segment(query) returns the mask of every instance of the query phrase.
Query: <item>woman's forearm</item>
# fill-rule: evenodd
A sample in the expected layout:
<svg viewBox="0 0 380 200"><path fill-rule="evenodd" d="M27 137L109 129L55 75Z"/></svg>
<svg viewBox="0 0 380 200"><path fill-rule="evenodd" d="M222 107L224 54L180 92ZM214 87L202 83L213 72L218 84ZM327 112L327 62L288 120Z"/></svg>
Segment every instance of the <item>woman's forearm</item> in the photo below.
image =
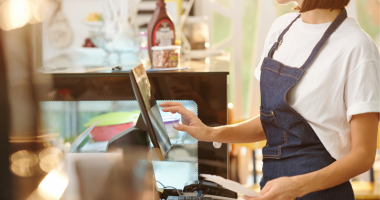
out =
<svg viewBox="0 0 380 200"><path fill-rule="evenodd" d="M226 143L250 143L259 141L266 140L266 137L261 125L260 116L256 117L248 120L237 124L230 125L217 127L213 127L212 129L212 133L211 133L213 141L217 142Z"/></svg>
<svg viewBox="0 0 380 200"><path fill-rule="evenodd" d="M324 168L320 170L307 174L292 177L297 184L299 189L298 197L304 196L305 194L330 188L343 183L352 178L370 169L373 163L372 157L375 156L370 156L364 152L361 152L352 152L343 158Z"/></svg>
<svg viewBox="0 0 380 200"><path fill-rule="evenodd" d="M298 186L299 192L298 196L302 196L311 192L327 189L343 183L356 176L369 170L373 165L376 153L377 135L377 131L379 119L379 113L367 113L353 116L350 123L351 127L351 150L349 154L326 167L320 170L308 174L292 177Z"/></svg>

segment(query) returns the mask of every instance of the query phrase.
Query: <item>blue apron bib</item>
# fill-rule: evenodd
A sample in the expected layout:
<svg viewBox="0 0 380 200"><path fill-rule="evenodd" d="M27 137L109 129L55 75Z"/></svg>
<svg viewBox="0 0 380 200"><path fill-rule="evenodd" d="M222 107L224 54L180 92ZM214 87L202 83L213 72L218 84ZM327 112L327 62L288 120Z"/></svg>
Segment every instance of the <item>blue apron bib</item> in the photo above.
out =
<svg viewBox="0 0 380 200"><path fill-rule="evenodd" d="M333 21L313 50L311 54L303 65L299 68L287 66L273 59L272 58L275 51L281 44L284 35L292 25L300 16L293 20L287 28L283 31L263 62L261 69L260 85L261 93L260 119L267 139L267 143L263 150L263 177L260 183L261 189L268 181L285 176L294 176L309 173L323 168L331 164L336 161L325 148L308 122L296 111L287 103L286 96L288 91L296 84L297 84L306 71L307 67L311 64L324 44L333 33L347 17L347 13L344 9L339 16ZM340 185L324 190L311 193L296 199L315 200L350 200L354 199L353 191L350 182L348 181Z"/></svg>

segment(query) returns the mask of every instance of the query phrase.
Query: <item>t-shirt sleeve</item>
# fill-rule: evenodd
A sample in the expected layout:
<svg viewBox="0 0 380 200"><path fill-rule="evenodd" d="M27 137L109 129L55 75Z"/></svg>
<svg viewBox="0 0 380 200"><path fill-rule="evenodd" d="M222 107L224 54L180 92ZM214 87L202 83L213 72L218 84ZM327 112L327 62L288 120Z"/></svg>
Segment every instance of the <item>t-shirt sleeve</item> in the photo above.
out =
<svg viewBox="0 0 380 200"><path fill-rule="evenodd" d="M380 112L380 64L376 61L367 61L360 65L353 71L349 74L345 86L345 100L347 111L347 120L349 123L353 115L374 112Z"/></svg>

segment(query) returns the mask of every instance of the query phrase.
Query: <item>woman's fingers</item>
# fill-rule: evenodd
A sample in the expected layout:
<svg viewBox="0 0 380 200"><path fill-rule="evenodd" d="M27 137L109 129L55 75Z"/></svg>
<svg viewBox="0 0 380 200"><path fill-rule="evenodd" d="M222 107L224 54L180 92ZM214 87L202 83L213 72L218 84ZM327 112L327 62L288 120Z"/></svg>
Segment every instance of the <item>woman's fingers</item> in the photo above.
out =
<svg viewBox="0 0 380 200"><path fill-rule="evenodd" d="M251 200L273 200L272 194L271 196L269 193L265 193L267 194L260 196L253 199Z"/></svg>
<svg viewBox="0 0 380 200"><path fill-rule="evenodd" d="M190 116L192 112L188 110L182 106L173 106L169 107L166 107L162 109L162 111L167 112L176 113L180 113L178 114L184 115L190 117Z"/></svg>
<svg viewBox="0 0 380 200"><path fill-rule="evenodd" d="M248 200L255 200L259 197L255 197L243 196L243 199Z"/></svg>
<svg viewBox="0 0 380 200"><path fill-rule="evenodd" d="M176 123L176 124L173 125L174 128L179 131L183 131L188 133L192 131L188 129L191 129L191 127L186 125Z"/></svg>
<svg viewBox="0 0 380 200"><path fill-rule="evenodd" d="M265 194L271 189L272 185L272 184L270 181L268 182L267 183L260 192L260 195L264 195Z"/></svg>
<svg viewBox="0 0 380 200"><path fill-rule="evenodd" d="M159 104L161 107L165 107L178 106L183 106L181 103L177 102L167 101L168 102L164 102Z"/></svg>
<svg viewBox="0 0 380 200"><path fill-rule="evenodd" d="M263 199L262 196L256 197L243 196L243 199L248 200L266 200L266 198Z"/></svg>
<svg viewBox="0 0 380 200"><path fill-rule="evenodd" d="M248 200L273 200L274 198L272 194L268 193L265 194L257 197L252 197L244 196L243 199Z"/></svg>
<svg viewBox="0 0 380 200"><path fill-rule="evenodd" d="M269 200L273 199L272 194L269 192L271 188L272 187L270 183L268 182L260 192L260 196L259 197L255 197L243 196L243 199L248 200Z"/></svg>

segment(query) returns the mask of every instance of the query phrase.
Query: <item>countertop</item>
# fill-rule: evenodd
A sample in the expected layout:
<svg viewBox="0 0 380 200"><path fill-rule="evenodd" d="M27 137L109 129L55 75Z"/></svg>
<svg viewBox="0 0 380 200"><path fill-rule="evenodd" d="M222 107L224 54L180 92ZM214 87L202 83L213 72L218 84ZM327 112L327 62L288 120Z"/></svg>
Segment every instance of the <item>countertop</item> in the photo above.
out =
<svg viewBox="0 0 380 200"><path fill-rule="evenodd" d="M123 61L108 60L104 58L86 56L82 56L77 54L69 54L55 57L55 58L45 61L42 68L37 70L37 73L50 74L54 76L74 76L83 75L106 76L126 76L129 74L129 70L140 64L139 60L135 56L131 55L123 58ZM157 71L147 70L148 76L155 75L169 75L167 74L183 75L190 74L194 75L211 74L228 75L230 63L228 57L222 56L214 57L194 60L194 59L185 58L181 60L180 68L186 68L181 70L161 71ZM111 69L117 66L121 66L122 70L113 70Z"/></svg>

